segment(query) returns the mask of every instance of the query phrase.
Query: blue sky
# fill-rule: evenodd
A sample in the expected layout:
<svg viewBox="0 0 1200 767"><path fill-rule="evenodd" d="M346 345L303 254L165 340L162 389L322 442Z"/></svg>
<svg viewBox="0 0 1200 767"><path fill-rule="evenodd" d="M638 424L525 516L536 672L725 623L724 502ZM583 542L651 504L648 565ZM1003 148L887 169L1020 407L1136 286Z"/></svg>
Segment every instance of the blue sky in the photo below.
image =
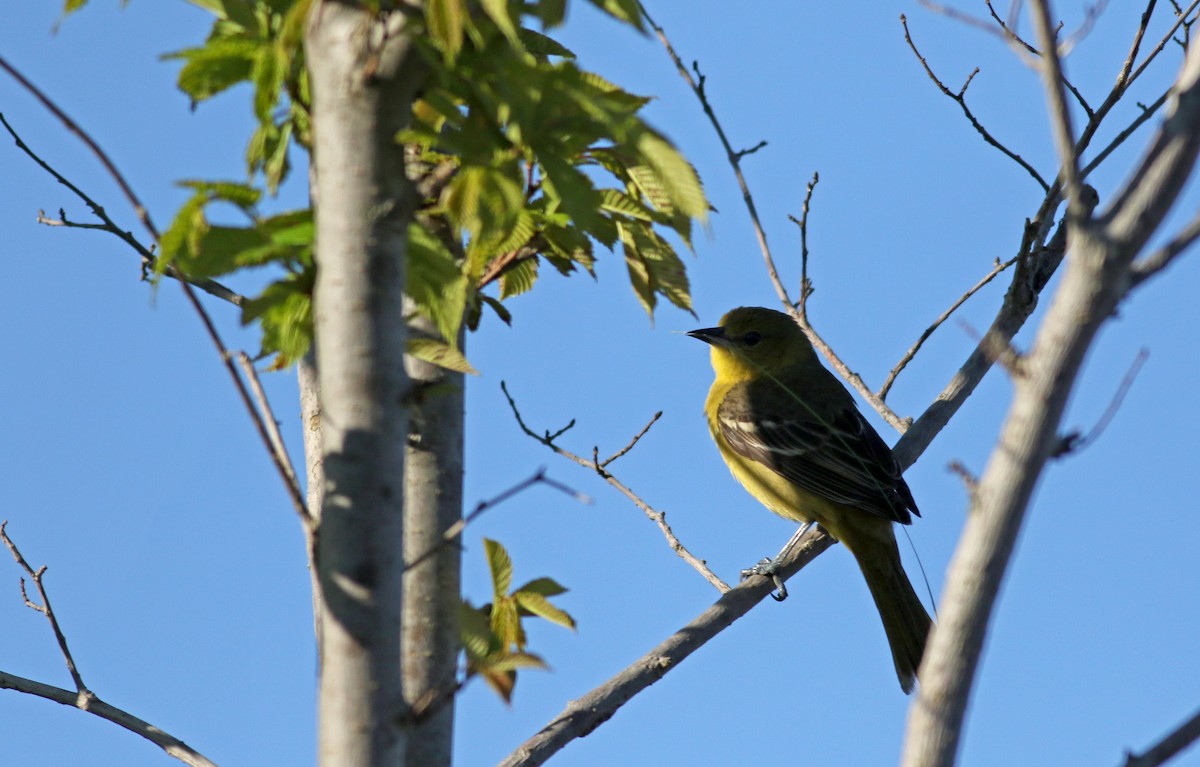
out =
<svg viewBox="0 0 1200 767"><path fill-rule="evenodd" d="M222 765L313 764L315 665L302 537L285 495L202 329L175 286L139 283L137 258L111 236L37 226L38 208L87 221L83 206L5 141L0 150L0 399L6 407L0 455L8 486L0 517L32 563L49 565L47 584L86 682L99 696L177 735ZM647 114L695 162L717 211L688 261L698 319L666 306L651 324L631 294L620 258L600 257L597 282L545 273L533 292L512 301L513 327L490 320L467 343L479 376L468 383L466 498L470 504L507 488L539 468L596 498L591 507L538 487L495 509L466 531L465 591L478 604L489 596L480 538L501 539L513 556L518 581L549 574L572 589L559 600L579 621L579 632L536 626L530 640L553 671L522 674L511 709L477 683L460 696L458 764L492 765L560 711L705 609L716 592L672 554L643 514L597 479L521 435L498 387L505 379L531 427L554 429L578 419L561 444L580 453L617 450L659 409L665 416L613 472L668 517L682 541L726 579L783 544L792 527L757 506L722 467L699 413L710 378L705 348L676 332L713 324L729 307L776 302L724 156L696 101L652 38L643 38L578 6L562 36L584 64L633 91L656 97ZM787 214L798 214L808 178L820 172L809 228L812 321L850 365L875 387L930 321L1015 247L1042 194L1028 175L981 141L951 102L935 90L906 46L897 14L903 9L922 52L953 89L980 66L968 95L982 121L1047 177L1055 167L1038 79L996 38L906 3L884 12L838 3L703 3L650 3L686 61L700 60L712 100L736 146L770 143L743 163L786 282L797 285L799 240ZM1091 353L1064 426L1086 430L1098 421L1140 349L1151 356L1105 434L1083 452L1052 464L1039 486L992 625L963 745L962 764L1119 764L1125 749L1142 749L1195 710L1200 624L1197 411L1186 392L1200 374L1195 338L1200 263L1189 255L1126 301ZM836 547L791 582L788 602L762 605L553 762L564 767L622 764L885 764L895 760L909 700L899 692L879 621L851 557ZM94 135L165 225L186 194L173 184L183 178L239 178L251 117L247 91L235 91L192 112L159 54L201 42L210 20L186 2L94 2L52 35L58 3L13 3L0 30L0 51ZM908 530L937 594L961 527L967 499L950 461L981 471L1012 392L1003 372L995 370L907 476L924 516ZM6 691L0 697L6 764L160 765L170 761L151 744L77 711ZM998 307L1007 281L1002 276L939 331L901 377L889 401L902 414L918 415L955 372ZM96 162L12 81L0 77L0 110L33 147L136 232L136 219ZM70 682L44 620L21 605L16 567L0 559L0 669L66 687ZM1126 53L1139 9L1114 2L1067 60L1068 75L1095 104L1102 100ZM1101 135L1112 136L1168 84L1179 60L1172 44ZM297 460L300 450L294 375L267 375L267 386ZM1141 132L1090 180L1109 201L1150 134ZM229 345L254 350L257 340L225 305L209 304ZM304 204L304 188L292 184L275 204L280 210ZM1176 225L1200 205L1194 184L1176 210ZM1083 6L1061 5L1069 30ZM1150 41L1163 35L1167 12L1161 8ZM259 279L248 275L234 285L251 292ZM1196 748L1175 764L1200 765ZM868 413L889 443L897 435Z"/></svg>

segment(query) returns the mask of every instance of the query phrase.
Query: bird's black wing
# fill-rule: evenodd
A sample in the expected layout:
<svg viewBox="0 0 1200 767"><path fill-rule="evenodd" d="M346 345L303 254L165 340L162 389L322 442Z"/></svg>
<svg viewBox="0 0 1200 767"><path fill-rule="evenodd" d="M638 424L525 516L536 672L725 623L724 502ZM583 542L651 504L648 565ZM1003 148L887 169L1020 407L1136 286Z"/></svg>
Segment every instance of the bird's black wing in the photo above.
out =
<svg viewBox="0 0 1200 767"><path fill-rule="evenodd" d="M723 400L717 413L722 435L736 453L768 467L795 484L821 497L905 524L911 523L910 512L920 515L899 466L887 445L847 397L845 404L821 412L815 407L806 407L802 392L792 393L771 380L757 380L736 385Z"/></svg>

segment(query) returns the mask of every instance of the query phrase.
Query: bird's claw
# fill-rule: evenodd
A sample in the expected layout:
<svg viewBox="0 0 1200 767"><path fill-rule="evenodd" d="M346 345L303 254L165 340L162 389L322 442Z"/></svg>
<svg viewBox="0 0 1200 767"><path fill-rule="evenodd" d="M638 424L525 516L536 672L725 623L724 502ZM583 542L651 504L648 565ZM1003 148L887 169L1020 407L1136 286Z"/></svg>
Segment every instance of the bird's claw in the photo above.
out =
<svg viewBox="0 0 1200 767"><path fill-rule="evenodd" d="M778 572L777 560L769 558L763 558L751 568L743 569L740 574L742 580L757 575L770 578L774 584L775 590L770 595L772 599L778 602L784 601L788 595L786 587Z"/></svg>

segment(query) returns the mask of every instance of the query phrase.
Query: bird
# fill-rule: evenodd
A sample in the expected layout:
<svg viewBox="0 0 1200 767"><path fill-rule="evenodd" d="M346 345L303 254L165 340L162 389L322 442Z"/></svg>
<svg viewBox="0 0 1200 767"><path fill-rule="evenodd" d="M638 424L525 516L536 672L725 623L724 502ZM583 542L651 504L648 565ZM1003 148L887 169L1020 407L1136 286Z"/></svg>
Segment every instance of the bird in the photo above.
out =
<svg viewBox="0 0 1200 767"><path fill-rule="evenodd" d="M919 511L892 451L859 411L851 394L820 362L807 336L789 314L761 307L740 307L727 312L716 327L697 329L686 334L709 344L715 377L704 406L710 433L732 474L752 496L777 515L807 524L817 523L854 555L882 619L900 686L905 694L912 693L932 622L903 569L892 525L910 524Z"/></svg>

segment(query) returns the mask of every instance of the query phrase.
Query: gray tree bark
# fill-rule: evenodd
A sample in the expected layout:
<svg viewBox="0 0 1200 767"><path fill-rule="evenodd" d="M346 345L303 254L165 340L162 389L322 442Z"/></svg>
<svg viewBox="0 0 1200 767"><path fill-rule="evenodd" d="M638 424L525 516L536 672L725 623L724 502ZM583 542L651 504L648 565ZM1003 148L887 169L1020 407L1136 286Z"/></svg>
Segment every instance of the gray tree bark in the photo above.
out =
<svg viewBox="0 0 1200 767"><path fill-rule="evenodd" d="M314 298L314 327L318 359L324 487L315 555L322 605L319 632L322 646L318 706L319 764L331 767L394 767L404 761L407 712L400 667L404 513L404 468L409 419L410 380L403 367L407 335L403 301L407 231L417 201L404 172L403 153L394 136L410 119L412 100L423 80L420 58L407 35L402 14L372 13L356 3L327 0L315 2L306 32L306 55L313 92L313 158L315 173L317 279Z"/></svg>

